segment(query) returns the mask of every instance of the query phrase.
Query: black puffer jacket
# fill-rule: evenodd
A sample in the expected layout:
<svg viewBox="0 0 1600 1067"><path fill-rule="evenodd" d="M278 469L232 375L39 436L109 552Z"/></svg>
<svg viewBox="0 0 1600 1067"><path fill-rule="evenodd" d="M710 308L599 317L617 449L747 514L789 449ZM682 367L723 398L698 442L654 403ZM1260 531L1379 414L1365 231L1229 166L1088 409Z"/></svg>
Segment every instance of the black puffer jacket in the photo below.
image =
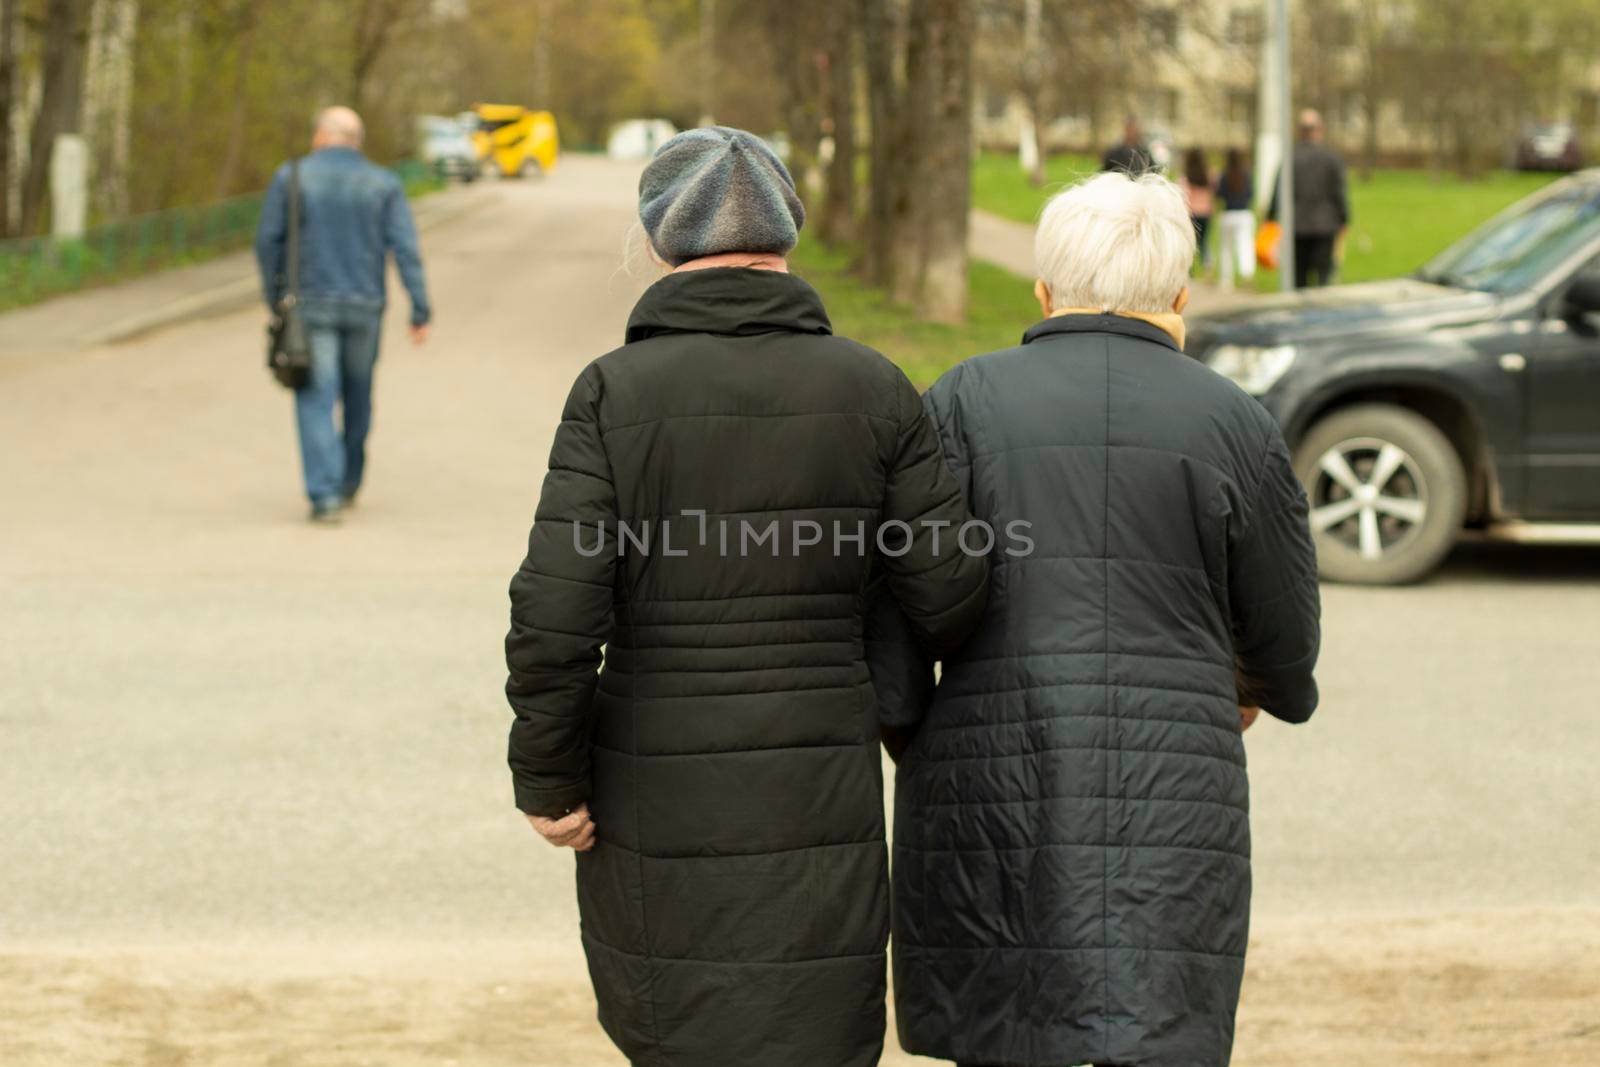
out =
<svg viewBox="0 0 1600 1067"><path fill-rule="evenodd" d="M862 630L869 579L881 569L885 585L927 638L947 645L965 635L982 614L988 561L934 546L925 519L959 524L968 517L916 392L901 372L873 351L831 335L817 293L792 275L732 268L673 274L650 288L633 313L624 347L592 363L576 382L556 437L526 559L512 583L508 694L516 715L509 749L518 806L529 814L556 815L589 800L600 842L577 860L583 937L605 1030L639 1067L862 1067L878 1062L883 1039L888 909L880 752ZM894 556L873 557L877 531L891 519L915 525L910 545L886 537Z"/></svg>
<svg viewBox="0 0 1600 1067"><path fill-rule="evenodd" d="M928 397L946 452L978 515L997 527L1028 520L1031 554L996 554L986 622L944 666L937 691L913 644L896 636L893 612L874 612L868 651L887 721L912 737L897 766L894 853L895 988L901 1041L913 1053L979 1063L1047 1067L1088 1062L1151 1067L1218 1067L1228 1062L1247 938L1250 880L1245 751L1238 724L1236 668L1268 711L1293 723L1309 718L1318 699L1312 673L1318 646L1318 590L1305 501L1279 431L1265 411L1236 387L1178 351L1164 331L1134 319L1084 314L1047 320L1029 331L1022 347L966 361L940 380Z"/></svg>

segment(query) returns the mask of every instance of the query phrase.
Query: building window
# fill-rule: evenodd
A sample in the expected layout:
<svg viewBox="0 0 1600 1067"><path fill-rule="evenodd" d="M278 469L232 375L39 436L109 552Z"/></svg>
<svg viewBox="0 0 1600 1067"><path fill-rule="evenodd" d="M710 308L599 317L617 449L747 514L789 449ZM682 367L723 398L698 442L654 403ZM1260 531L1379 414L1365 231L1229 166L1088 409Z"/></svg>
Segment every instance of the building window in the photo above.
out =
<svg viewBox="0 0 1600 1067"><path fill-rule="evenodd" d="M1249 126L1254 123L1257 113L1257 94L1254 90L1235 89L1228 91L1227 102L1227 116L1229 123L1238 126Z"/></svg>
<svg viewBox="0 0 1600 1067"><path fill-rule="evenodd" d="M1142 113L1147 120L1159 124L1174 125L1179 119L1181 97L1177 90L1169 88L1161 88L1146 91L1142 96Z"/></svg>
<svg viewBox="0 0 1600 1067"><path fill-rule="evenodd" d="M1254 47L1260 45L1263 39L1263 17L1260 9L1239 7L1230 11L1226 26L1226 38L1229 44L1237 46Z"/></svg>
<svg viewBox="0 0 1600 1067"><path fill-rule="evenodd" d="M1424 98L1414 93L1406 93L1401 96L1401 118L1404 125L1415 128L1422 127L1430 123L1433 116L1429 113L1428 105Z"/></svg>
<svg viewBox="0 0 1600 1067"><path fill-rule="evenodd" d="M1175 8L1154 8L1147 13L1147 30L1151 45L1159 49L1177 49L1179 34L1179 11Z"/></svg>
<svg viewBox="0 0 1600 1067"><path fill-rule="evenodd" d="M1593 129L1600 121L1600 94L1593 90L1586 90L1578 92L1575 102L1575 122L1581 129Z"/></svg>
<svg viewBox="0 0 1600 1067"><path fill-rule="evenodd" d="M1338 108L1339 122L1347 128L1354 127L1360 120L1363 113L1364 94L1354 89L1341 92L1338 97Z"/></svg>
<svg viewBox="0 0 1600 1067"><path fill-rule="evenodd" d="M1346 48L1355 46L1358 39L1356 18L1351 12L1341 10L1329 14L1327 18L1325 42L1335 47Z"/></svg>

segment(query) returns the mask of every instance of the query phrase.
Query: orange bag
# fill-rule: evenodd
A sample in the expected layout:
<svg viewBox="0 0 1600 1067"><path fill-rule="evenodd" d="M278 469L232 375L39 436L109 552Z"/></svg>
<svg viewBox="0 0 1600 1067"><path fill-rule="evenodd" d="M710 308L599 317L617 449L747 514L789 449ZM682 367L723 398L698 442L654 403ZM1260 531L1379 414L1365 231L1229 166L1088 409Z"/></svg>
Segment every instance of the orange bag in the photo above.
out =
<svg viewBox="0 0 1600 1067"><path fill-rule="evenodd" d="M1258 265L1264 269L1276 269L1279 264L1279 251L1283 233L1281 224L1270 220L1262 223L1257 232L1255 246L1255 252Z"/></svg>

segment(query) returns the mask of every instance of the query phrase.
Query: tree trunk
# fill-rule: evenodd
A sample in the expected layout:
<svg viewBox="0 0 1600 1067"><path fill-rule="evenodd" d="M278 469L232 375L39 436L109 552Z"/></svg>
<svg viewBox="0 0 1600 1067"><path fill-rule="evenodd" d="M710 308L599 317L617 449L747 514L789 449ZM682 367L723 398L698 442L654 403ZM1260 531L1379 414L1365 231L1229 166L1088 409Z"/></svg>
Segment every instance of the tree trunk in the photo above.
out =
<svg viewBox="0 0 1600 1067"><path fill-rule="evenodd" d="M837 2L830 6L831 38L829 50L828 87L829 116L834 148L827 175L826 200L819 228L821 239L829 245L848 240L853 236L855 220L856 141L855 126L856 84L854 19L849 3Z"/></svg>
<svg viewBox="0 0 1600 1067"><path fill-rule="evenodd" d="M890 294L895 301L912 306L922 299L925 274L924 205L929 195L926 159L928 153L938 79L933 65L936 59L933 41L936 31L932 23L941 0L911 0L906 26L905 62L906 80L893 123L892 164L896 171L890 206Z"/></svg>
<svg viewBox="0 0 1600 1067"><path fill-rule="evenodd" d="M893 276L889 291L894 300L914 307L936 321L955 322L965 318L967 299L967 244L972 158L972 40L975 28L971 0L911 0L906 51L906 84L893 156L899 174L893 202Z"/></svg>
<svg viewBox="0 0 1600 1067"><path fill-rule="evenodd" d="M216 197L223 198L236 193L245 150L249 96L247 92L248 76L253 56L259 20L257 6L248 1L239 9L237 27L238 43L233 65L233 85L230 104L231 118L228 128L225 152L216 176Z"/></svg>
<svg viewBox="0 0 1600 1067"><path fill-rule="evenodd" d="M700 112L699 121L702 126L715 124L715 114L717 103L717 73L716 40L717 15L715 0L699 0L699 31L698 54L700 87Z"/></svg>
<svg viewBox="0 0 1600 1067"><path fill-rule="evenodd" d="M1361 174L1362 180L1370 180L1377 163L1380 146L1378 125L1382 103L1379 91L1380 81L1380 26L1376 0L1363 0L1362 21L1364 52L1363 106L1365 122L1363 155Z"/></svg>
<svg viewBox="0 0 1600 1067"><path fill-rule="evenodd" d="M1027 137L1033 141L1033 157L1028 172L1029 182L1037 188L1045 183L1048 151L1044 137L1043 106L1043 85L1046 75L1046 54L1043 38L1043 0L1024 0L1024 45L1022 93L1027 111Z"/></svg>
<svg viewBox="0 0 1600 1067"><path fill-rule="evenodd" d="M176 90L167 127L173 131L191 130L196 122L197 70L196 13L193 6L184 5L175 8L171 30L175 54L168 78ZM166 208L188 199L189 193L182 153L163 153L153 159L145 158L143 169L155 175L150 180L152 206Z"/></svg>
<svg viewBox="0 0 1600 1067"><path fill-rule="evenodd" d="M922 183L926 190L922 225L924 246L923 291L920 304L926 314L937 321L960 322L966 318L968 291L968 241L972 156L972 40L975 29L971 3L967 0L934 0L931 13L930 65L935 73Z"/></svg>
<svg viewBox="0 0 1600 1067"><path fill-rule="evenodd" d="M362 0L355 15L348 105L359 112L365 103L369 83L374 70L387 48L404 13L402 0Z"/></svg>
<svg viewBox="0 0 1600 1067"><path fill-rule="evenodd" d="M1364 104L1365 118L1364 144L1361 176L1363 180L1370 180L1377 163L1380 148L1378 123L1380 118L1381 102L1372 83L1369 81L1365 94Z"/></svg>
<svg viewBox="0 0 1600 1067"><path fill-rule="evenodd" d="M816 89L816 53L797 45L787 67L784 115L790 142L790 155L788 165L804 200L814 200L816 189L815 181L821 136L819 112Z"/></svg>
<svg viewBox="0 0 1600 1067"><path fill-rule="evenodd" d="M1028 175L1030 183L1036 187L1042 187L1046 183L1049 149L1046 143L1045 125L1042 117L1043 107L1043 91L1037 84L1026 90L1027 121L1030 125L1035 148L1035 155L1032 167Z"/></svg>
<svg viewBox="0 0 1600 1067"><path fill-rule="evenodd" d="M873 285L886 286L892 281L893 265L891 249L893 232L892 211L896 181L892 164L897 93L894 72L894 28L888 0L864 0L860 8L866 65L870 139L868 146L870 176L865 267L866 280Z"/></svg>
<svg viewBox="0 0 1600 1067"><path fill-rule="evenodd" d="M33 233L39 228L49 187L49 172L54 143L59 134L78 132L81 116L90 0L49 0L44 21L44 46L41 101L30 138L28 168L23 185L20 228L23 233Z"/></svg>
<svg viewBox="0 0 1600 1067"><path fill-rule="evenodd" d="M12 118L15 107L17 18L21 0L0 0L0 239L11 235L12 142Z"/></svg>
<svg viewBox="0 0 1600 1067"><path fill-rule="evenodd" d="M138 18L138 0L99 0L91 6L89 47L86 65L82 126L88 142L93 180L91 208L102 217L121 217L127 213L131 147L131 130L135 35Z"/></svg>
<svg viewBox="0 0 1600 1067"><path fill-rule="evenodd" d="M551 63L552 39L554 31L551 0L535 0L536 34L533 49L533 87L534 95L533 106L543 109L551 107Z"/></svg>
<svg viewBox="0 0 1600 1067"><path fill-rule="evenodd" d="M825 17L819 22L816 11L779 0L769 0L756 8L761 27L773 51L780 114L789 142L788 166L803 200L816 218L817 165L822 134L823 100L827 84L826 70L832 39L831 27Z"/></svg>

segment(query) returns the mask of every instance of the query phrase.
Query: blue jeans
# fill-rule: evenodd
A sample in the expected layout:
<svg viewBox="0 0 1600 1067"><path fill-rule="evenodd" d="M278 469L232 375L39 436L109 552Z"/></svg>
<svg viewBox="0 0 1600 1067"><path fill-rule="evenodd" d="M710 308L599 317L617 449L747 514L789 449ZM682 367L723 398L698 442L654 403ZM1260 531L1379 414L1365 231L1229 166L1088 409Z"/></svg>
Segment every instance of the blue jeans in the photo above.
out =
<svg viewBox="0 0 1600 1067"><path fill-rule="evenodd" d="M312 356L311 380L296 393L295 404L305 487L313 506L331 506L360 489L364 467L366 438L371 424L371 394L374 369L379 350L382 308L353 302L306 300L301 304ZM334 427L334 405L342 404L341 428Z"/></svg>

